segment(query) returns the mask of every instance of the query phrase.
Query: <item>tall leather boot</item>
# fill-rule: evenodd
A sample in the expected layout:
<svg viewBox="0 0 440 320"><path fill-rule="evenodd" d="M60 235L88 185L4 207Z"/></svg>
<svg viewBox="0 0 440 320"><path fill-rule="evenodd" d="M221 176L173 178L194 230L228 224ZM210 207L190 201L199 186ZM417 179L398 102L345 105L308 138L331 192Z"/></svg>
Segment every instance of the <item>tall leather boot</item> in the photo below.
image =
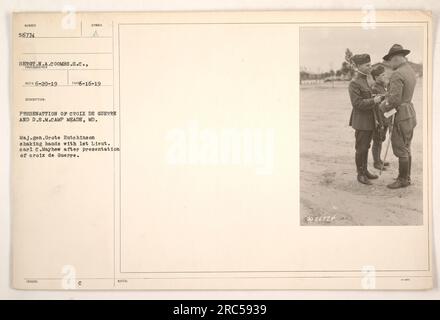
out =
<svg viewBox="0 0 440 320"><path fill-rule="evenodd" d="M389 188L392 189L402 188L406 187L410 185L408 178L409 168L409 157L400 157L399 160L399 175L397 179L392 183L386 186Z"/></svg>
<svg viewBox="0 0 440 320"><path fill-rule="evenodd" d="M364 153L356 152L355 155L355 159L357 170L357 179L360 183L368 185L370 185L372 184L365 175L364 164ZM367 155L368 157L368 152Z"/></svg>
<svg viewBox="0 0 440 320"><path fill-rule="evenodd" d="M381 158L380 158L382 146L382 143L377 141L373 141L372 150L372 152L374 163L373 165L376 169L385 171L387 169L384 167L383 168L381 167L385 165L382 162Z"/></svg>
<svg viewBox="0 0 440 320"><path fill-rule="evenodd" d="M411 169L412 161L412 157L411 154L408 158L408 174L407 179L408 177L408 182L410 185L411 181Z"/></svg>
<svg viewBox="0 0 440 320"><path fill-rule="evenodd" d="M368 166L368 151L363 154L363 161L364 175L369 179L377 179L378 177L378 176L369 172L367 168Z"/></svg>

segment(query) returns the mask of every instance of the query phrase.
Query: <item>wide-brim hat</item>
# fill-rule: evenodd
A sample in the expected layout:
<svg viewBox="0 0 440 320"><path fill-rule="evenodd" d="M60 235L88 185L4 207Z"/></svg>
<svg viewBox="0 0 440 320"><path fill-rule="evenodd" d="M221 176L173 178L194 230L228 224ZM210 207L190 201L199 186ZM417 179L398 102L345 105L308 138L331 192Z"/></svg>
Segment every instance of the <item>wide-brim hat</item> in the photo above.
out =
<svg viewBox="0 0 440 320"><path fill-rule="evenodd" d="M390 60L393 56L397 55L401 55L405 56L409 54L411 51L407 49L404 49L401 45L397 44L394 44L390 49L387 55L386 55L382 58L386 61Z"/></svg>

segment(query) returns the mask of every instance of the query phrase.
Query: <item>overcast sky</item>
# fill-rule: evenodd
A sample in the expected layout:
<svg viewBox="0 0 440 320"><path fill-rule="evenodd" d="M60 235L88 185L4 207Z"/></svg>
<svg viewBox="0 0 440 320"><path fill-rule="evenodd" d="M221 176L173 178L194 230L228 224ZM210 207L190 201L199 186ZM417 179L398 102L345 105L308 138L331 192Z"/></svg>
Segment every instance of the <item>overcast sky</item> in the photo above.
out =
<svg viewBox="0 0 440 320"><path fill-rule="evenodd" d="M339 69L344 60L346 48L349 48L354 54L367 53L371 56L372 63L380 62L385 54L387 54L391 46L396 43L401 45L406 49L411 50L411 53L407 56L410 61L420 63L423 61L423 27L381 27L365 30L360 27L322 27L311 27L309 28L301 28L300 35L300 66L311 72L322 72Z"/></svg>

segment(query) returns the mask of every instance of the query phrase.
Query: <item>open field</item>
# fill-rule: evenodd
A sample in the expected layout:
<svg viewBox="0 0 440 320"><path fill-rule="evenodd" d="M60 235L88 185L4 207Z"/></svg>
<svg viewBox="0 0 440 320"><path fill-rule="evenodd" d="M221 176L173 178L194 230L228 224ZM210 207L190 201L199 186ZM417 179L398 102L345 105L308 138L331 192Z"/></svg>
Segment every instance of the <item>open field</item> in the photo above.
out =
<svg viewBox="0 0 440 320"><path fill-rule="evenodd" d="M334 85L327 83L319 85L306 85L301 87L300 122L300 135L301 225L423 225L423 199L422 156L423 152L422 137L422 91L421 80L419 80L413 99L417 115L418 124L415 130L412 145L413 164L412 169L412 184L407 188L392 190L385 187L398 175L398 159L392 154L391 145L387 156L390 166L377 180L372 180L373 186L363 185L357 182L354 158L354 130L348 124L352 107L348 95L347 83ZM378 174L380 173L373 166L371 151L369 157L369 171ZM382 146L382 158L385 152L387 140Z"/></svg>

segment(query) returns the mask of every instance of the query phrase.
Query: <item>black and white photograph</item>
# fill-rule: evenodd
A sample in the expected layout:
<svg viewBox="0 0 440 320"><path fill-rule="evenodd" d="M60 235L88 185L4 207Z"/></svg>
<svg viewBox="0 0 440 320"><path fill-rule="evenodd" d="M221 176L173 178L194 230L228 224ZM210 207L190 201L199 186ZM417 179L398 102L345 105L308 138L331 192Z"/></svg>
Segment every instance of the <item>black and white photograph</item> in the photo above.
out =
<svg viewBox="0 0 440 320"><path fill-rule="evenodd" d="M424 77L424 31L420 26L379 26L374 28L356 27L326 27L301 27L300 34L300 177L301 226L394 226L423 225L423 139L424 129L423 118L425 101L423 89Z"/></svg>
<svg viewBox="0 0 440 320"><path fill-rule="evenodd" d="M8 49L5 53L4 109L5 114L7 163L6 204L0 249L0 297L78 299L123 297L157 299L157 293L207 298L232 291L239 298L262 293L267 299L297 297L303 300L311 291L333 299L346 289L347 297L377 299L386 292L399 292L399 297L435 289L430 296L439 295L436 276L440 271L436 258L440 253L435 219L438 181L435 177L439 111L433 107L437 102L436 45L440 43L433 27L436 17L427 6L416 10L367 6L351 9L347 6L310 9L284 8L189 10L167 11L120 7L57 11L20 6L4 12ZM277 319L272 308L264 303L216 304L209 307L177 302L166 307L167 317L185 316L207 318L222 315L255 315Z"/></svg>

